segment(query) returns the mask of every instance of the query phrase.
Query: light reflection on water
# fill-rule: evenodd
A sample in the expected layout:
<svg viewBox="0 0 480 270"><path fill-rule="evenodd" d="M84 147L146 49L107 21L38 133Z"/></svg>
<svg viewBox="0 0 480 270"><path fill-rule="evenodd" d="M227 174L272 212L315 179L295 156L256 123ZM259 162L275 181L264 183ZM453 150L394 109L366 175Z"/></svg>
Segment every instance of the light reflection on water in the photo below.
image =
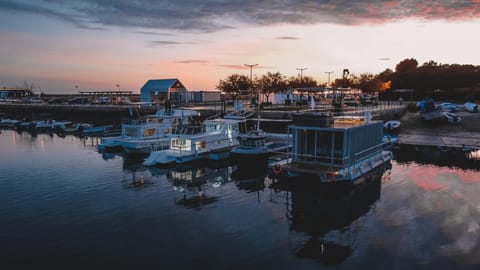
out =
<svg viewBox="0 0 480 270"><path fill-rule="evenodd" d="M168 169L142 167L141 161L116 154L98 154L95 149L98 138L59 137L42 134L34 136L4 130L0 136L0 243L1 265L66 267L71 266L122 268L149 266L180 269L199 267L212 269L239 268L335 268L346 269L369 267L385 269L400 268L477 269L480 264L479 232L480 208L478 160L426 151L396 151L392 168L373 181L349 192L331 195L311 187L280 187L262 173L244 178L239 177L233 164L207 162Z"/></svg>

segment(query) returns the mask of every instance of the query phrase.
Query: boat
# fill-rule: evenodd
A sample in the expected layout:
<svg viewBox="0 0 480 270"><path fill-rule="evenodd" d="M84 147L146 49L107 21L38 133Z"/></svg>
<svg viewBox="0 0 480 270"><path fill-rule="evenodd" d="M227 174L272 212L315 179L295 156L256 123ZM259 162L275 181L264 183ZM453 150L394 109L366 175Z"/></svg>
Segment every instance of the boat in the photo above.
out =
<svg viewBox="0 0 480 270"><path fill-rule="evenodd" d="M32 122L33 128L34 131L39 132L49 132L53 130L53 125L54 121L52 120L43 120L41 121L34 121Z"/></svg>
<svg viewBox="0 0 480 270"><path fill-rule="evenodd" d="M122 149L129 154L147 154L152 151L165 149L169 147L170 140L169 136L174 128L186 124L192 120L191 118L199 116L198 111L182 109L172 110L162 110L157 111L154 115L148 115L140 119L125 121L122 124L121 136L107 137L102 138L100 144L96 147L102 151Z"/></svg>
<svg viewBox="0 0 480 270"><path fill-rule="evenodd" d="M168 149L170 145L170 136L174 129L180 129L196 120L199 115L198 111L182 109L176 110L160 110L154 115L150 115L141 120L138 120L122 125L122 138L120 143L124 151L128 154L148 154L152 151L159 150Z"/></svg>
<svg viewBox="0 0 480 270"><path fill-rule="evenodd" d="M103 135L108 132L113 130L114 126L112 125L101 125L97 126L92 126L83 128L82 133L82 135L87 136L99 136Z"/></svg>
<svg viewBox="0 0 480 270"><path fill-rule="evenodd" d="M455 112L459 110L459 108L456 104L450 103L442 103L438 106L443 110L449 112Z"/></svg>
<svg viewBox="0 0 480 270"><path fill-rule="evenodd" d="M424 100L417 103L418 108L420 109L423 120L428 121L436 120L444 118L441 112L435 105L433 99L429 98Z"/></svg>
<svg viewBox="0 0 480 270"><path fill-rule="evenodd" d="M10 119L6 118L8 119L1 119L0 122L0 127L6 127L10 128L15 127L21 123L21 121L20 120Z"/></svg>
<svg viewBox="0 0 480 270"><path fill-rule="evenodd" d="M387 142L383 142L383 121L372 121L370 117L365 117L363 121L353 124L344 124L334 123L332 114L326 113L301 113L292 115L293 123L288 129L293 139L292 150L288 162L281 167L281 171L286 171L289 178L294 178L299 180L306 179L313 179L318 182L328 184L341 184L341 186L353 186L364 181L366 175L375 169L390 163L393 154L386 146Z"/></svg>
<svg viewBox="0 0 480 270"><path fill-rule="evenodd" d="M267 133L258 129L257 130L253 130L245 134L240 134L238 137L239 145L231 150L230 153L231 158L238 167L247 168L251 166L258 167L267 167L267 158L273 155L287 152L291 146L291 143L288 139L288 134L275 134Z"/></svg>
<svg viewBox="0 0 480 270"><path fill-rule="evenodd" d="M401 122L397 120L389 120L391 121L386 121L384 124L384 130L387 132L394 132L398 131L399 128L401 124Z"/></svg>
<svg viewBox="0 0 480 270"><path fill-rule="evenodd" d="M469 112L479 112L479 105L471 102L467 102L465 103L464 104L464 109Z"/></svg>
<svg viewBox="0 0 480 270"><path fill-rule="evenodd" d="M443 112L444 117L447 119L448 123L456 124L457 123L461 122L461 117L456 114L449 112Z"/></svg>
<svg viewBox="0 0 480 270"><path fill-rule="evenodd" d="M245 119L235 119L223 118L221 119L206 120L201 126L193 125L188 125L181 128L178 132L174 132L170 137L170 145L169 149L160 150L151 152L149 156L144 160L143 165L147 166L179 164L204 159L212 159L214 160L228 157L231 149L238 145L238 135L246 130L246 123Z"/></svg>

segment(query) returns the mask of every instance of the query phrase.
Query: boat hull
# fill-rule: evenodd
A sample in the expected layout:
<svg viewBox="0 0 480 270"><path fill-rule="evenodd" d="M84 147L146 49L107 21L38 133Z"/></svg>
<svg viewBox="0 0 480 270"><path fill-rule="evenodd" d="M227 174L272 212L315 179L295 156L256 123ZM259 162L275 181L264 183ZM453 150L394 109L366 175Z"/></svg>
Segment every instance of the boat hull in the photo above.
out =
<svg viewBox="0 0 480 270"><path fill-rule="evenodd" d="M368 157L350 166L335 170L311 169L313 168L304 169L288 163L285 167L289 177L303 177L313 179L317 179L318 182L328 184L344 183L347 185L356 185L360 183L364 180L363 176L380 167L387 166L392 163L390 162L393 157L392 151L383 151Z"/></svg>

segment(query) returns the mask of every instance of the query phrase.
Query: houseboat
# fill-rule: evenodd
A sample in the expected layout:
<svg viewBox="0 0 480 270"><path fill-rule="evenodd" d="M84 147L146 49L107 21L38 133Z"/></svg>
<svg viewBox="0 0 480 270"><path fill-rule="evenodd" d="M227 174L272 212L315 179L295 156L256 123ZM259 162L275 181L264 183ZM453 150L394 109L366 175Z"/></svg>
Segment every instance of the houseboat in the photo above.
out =
<svg viewBox="0 0 480 270"><path fill-rule="evenodd" d="M122 130L120 136L102 138L101 143L97 146L99 150L123 149L127 154L147 154L152 151L165 149L169 147L170 138L168 137L174 128L183 125L191 120L191 118L199 116L198 112L191 110L177 109L179 110L159 110L153 115L148 115L141 119L126 121L122 122Z"/></svg>
<svg viewBox="0 0 480 270"><path fill-rule="evenodd" d="M246 123L245 119L229 119L225 118L221 119L206 120L201 126L187 125L178 132L170 136L170 145L169 149L154 151L145 159L143 165L148 166L160 165L179 164L207 158L209 159L216 160L227 158L231 149L238 145L238 135L246 130Z"/></svg>
<svg viewBox="0 0 480 270"><path fill-rule="evenodd" d="M352 186L364 181L367 175L380 167L389 164L392 158L392 152L387 149L388 142L384 142L383 127L383 121L372 121L370 117L366 117L361 121L352 121L345 125L345 118L341 118L336 122L334 117L327 113L303 113L293 115L293 125L289 126L289 133L292 137L293 143L289 161L280 168L287 172L289 177L302 176L309 178L313 178L322 183L340 183Z"/></svg>

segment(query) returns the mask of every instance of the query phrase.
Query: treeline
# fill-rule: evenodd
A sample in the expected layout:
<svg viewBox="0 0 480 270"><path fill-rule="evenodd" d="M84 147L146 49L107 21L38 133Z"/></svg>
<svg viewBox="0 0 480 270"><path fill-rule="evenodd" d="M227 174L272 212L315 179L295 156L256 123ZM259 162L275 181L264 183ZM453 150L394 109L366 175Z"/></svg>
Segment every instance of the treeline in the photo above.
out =
<svg viewBox="0 0 480 270"><path fill-rule="evenodd" d="M396 65L395 70L387 69L376 75L367 73L363 74L349 76L346 83L341 79L335 80L335 86L347 85L346 86L359 88L367 92L371 91L383 93L384 96L389 96L401 95L393 90L402 89L412 89L415 91L408 98L420 99L424 97L432 97L436 99L450 99L463 100L476 99L480 98L480 66L453 64L440 64L434 61L426 62L419 66L417 59L412 58L405 59Z"/></svg>
<svg viewBox="0 0 480 270"><path fill-rule="evenodd" d="M396 65L395 70L387 69L378 74L364 73L358 75L349 73L345 68L342 77L332 82L331 87L349 87L361 89L365 92L380 92L382 97L397 98L402 94L404 99L421 99L425 97L431 97L438 100L480 100L480 66L453 64L440 64L434 61L425 62L421 66L415 58L403 59ZM260 92L268 99L271 94L293 88L312 87L326 87L325 83L318 83L311 77L287 77L278 72L270 73L250 79L246 75L234 74L220 81L216 88L230 94L234 97L245 91ZM398 89L413 89L413 92L397 92Z"/></svg>

